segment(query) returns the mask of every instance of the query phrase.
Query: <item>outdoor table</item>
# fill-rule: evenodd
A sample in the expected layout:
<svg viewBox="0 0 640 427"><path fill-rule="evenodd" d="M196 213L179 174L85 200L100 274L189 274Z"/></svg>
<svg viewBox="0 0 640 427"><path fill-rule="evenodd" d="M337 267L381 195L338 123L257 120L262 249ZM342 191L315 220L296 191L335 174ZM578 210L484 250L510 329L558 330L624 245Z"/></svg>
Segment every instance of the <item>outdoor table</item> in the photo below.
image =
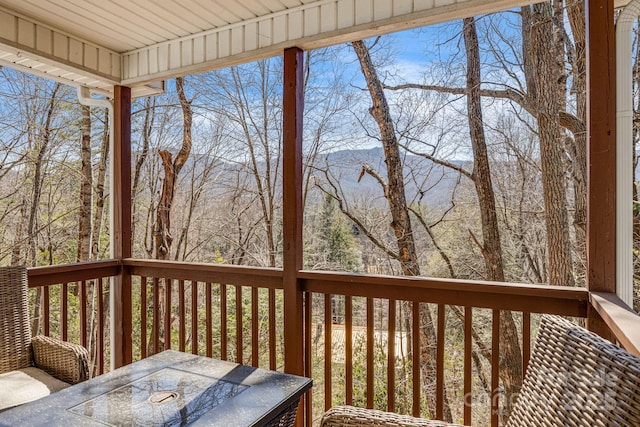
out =
<svg viewBox="0 0 640 427"><path fill-rule="evenodd" d="M158 354L73 386L36 401L16 407L0 413L0 426L114 426L131 425L182 426L186 425L203 426L269 426L294 411L300 398L312 385L311 379L170 350Z"/></svg>

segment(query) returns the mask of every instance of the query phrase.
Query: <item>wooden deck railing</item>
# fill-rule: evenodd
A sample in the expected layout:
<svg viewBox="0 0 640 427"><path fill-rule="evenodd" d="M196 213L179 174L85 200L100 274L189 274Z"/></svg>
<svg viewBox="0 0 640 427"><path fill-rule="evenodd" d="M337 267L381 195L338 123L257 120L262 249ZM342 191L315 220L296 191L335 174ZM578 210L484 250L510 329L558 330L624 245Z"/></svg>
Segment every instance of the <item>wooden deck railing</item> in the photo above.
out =
<svg viewBox="0 0 640 427"><path fill-rule="evenodd" d="M134 319L138 319L140 327L134 329L134 359L143 358L161 346L165 349L174 347L182 351L189 349L192 353L273 369L282 369L283 353L277 349L283 345L282 337L277 338L277 330L282 331L282 271L277 269L140 260L124 260L124 266L133 277L134 295L139 297L139 303L133 313ZM161 326L159 304L169 308Z"/></svg>
<svg viewBox="0 0 640 427"><path fill-rule="evenodd" d="M58 336L61 340L76 342L90 349L92 363L91 371L93 375L105 373L105 360L109 360L110 351L108 322L109 310L109 278L120 273L121 265L119 261L111 260L32 268L28 270L29 287L32 291L31 301L32 305L31 313L34 331L50 336Z"/></svg>
<svg viewBox="0 0 640 427"><path fill-rule="evenodd" d="M132 275L133 360L143 358L160 348L170 348L272 369L283 370L284 344L304 347L306 375L314 377L314 388L306 404L306 425L315 425L323 411L333 405L345 403L409 413L418 416L428 415L426 393L435 393L435 416L441 419L448 404L455 420L468 424L484 420L497 426L501 384L499 376L501 312L510 311L516 321L523 368L527 365L539 313L551 313L580 318L585 318L590 307L598 312L623 346L639 355L640 337L637 328L638 316L620 307L622 303L609 294L590 293L585 289L531 285L363 275L305 271L297 274L304 297L305 338L283 336L283 270L277 269L127 259L29 269L29 282L34 294L34 308L40 302L39 323L41 332L95 347L95 373L103 373L109 352L108 331L108 278L120 274ZM435 346L436 377L425 383L420 357L425 345ZM420 313L426 306L431 311L435 333L432 343L425 343L418 332L425 325ZM168 307L167 315L161 323L161 307Z"/></svg>
<svg viewBox="0 0 640 427"><path fill-rule="evenodd" d="M316 378L313 363L313 326L319 322L324 325L322 337L324 364L318 367L322 373L311 392L322 397L307 402L307 410L317 420L323 411L336 404L351 404L392 411L398 410L417 416L424 416L427 408L424 375L421 382L420 359L425 344L418 333L424 322L420 315L420 308L428 304L434 316L435 342L426 344L435 346L436 374L431 392L435 392L435 418L442 419L447 405L455 421L462 421L469 426L473 422L498 424L501 384L499 379L501 310L513 311L518 320L519 345L522 349L523 373L528 362L531 346L531 313L550 313L576 317L587 317L588 293L585 289L530 285L419 278L359 275L304 271L299 276L307 296L306 327L307 373ZM475 400L474 396L482 395L475 380L479 364L488 365L490 398L485 404ZM335 325L335 298L340 302L340 329L344 328L344 344L336 340ZM353 360L355 340L363 339L365 367ZM367 335L361 338L354 331L355 324L354 307L357 301L364 311L358 321ZM398 336L411 340L410 354L400 355L396 340ZM445 364L462 365L461 375L445 377ZM490 325L484 344L476 331L479 325L474 319ZM450 335L461 331L462 350L459 356ZM355 369L365 369L365 375L360 375L360 388L354 386ZM386 389L386 401L375 401L376 389ZM337 352L342 353L344 364L337 365L334 360ZM484 345L480 358L474 354L474 348ZM339 384L334 382L334 369L339 369ZM342 347L337 351L331 347L337 343ZM481 360L482 354L489 359L486 364ZM445 327L455 322L459 327ZM344 396L339 402L334 396Z"/></svg>

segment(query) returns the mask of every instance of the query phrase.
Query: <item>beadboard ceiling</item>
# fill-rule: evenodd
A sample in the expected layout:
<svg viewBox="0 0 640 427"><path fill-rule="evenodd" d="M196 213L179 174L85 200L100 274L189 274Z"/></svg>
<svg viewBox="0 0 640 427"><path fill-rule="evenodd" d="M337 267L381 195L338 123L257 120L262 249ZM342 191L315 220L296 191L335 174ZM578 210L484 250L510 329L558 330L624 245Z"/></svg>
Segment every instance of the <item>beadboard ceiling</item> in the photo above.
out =
<svg viewBox="0 0 640 427"><path fill-rule="evenodd" d="M285 47L298 46L306 49L330 45L356 39L508 8L530 3L530 0L0 0L0 65L12 67L61 81L75 86L84 85L98 92L109 93L115 84L130 85L139 96L163 89L160 80L279 54Z"/></svg>

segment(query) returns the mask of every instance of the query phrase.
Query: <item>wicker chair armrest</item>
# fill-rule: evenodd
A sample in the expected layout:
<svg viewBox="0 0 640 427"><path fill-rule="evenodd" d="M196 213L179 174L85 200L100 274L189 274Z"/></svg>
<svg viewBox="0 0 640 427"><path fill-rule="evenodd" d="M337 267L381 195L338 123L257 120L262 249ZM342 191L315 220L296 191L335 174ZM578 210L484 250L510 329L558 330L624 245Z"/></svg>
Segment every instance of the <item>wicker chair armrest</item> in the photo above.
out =
<svg viewBox="0 0 640 427"><path fill-rule="evenodd" d="M87 349L79 345L66 342L53 338L45 336L37 336L32 338L32 343L34 362L36 367L67 383L74 384L87 380L89 376L89 355Z"/></svg>
<svg viewBox="0 0 640 427"><path fill-rule="evenodd" d="M348 406L339 406L329 409L324 415L321 422L321 427L399 427L403 426L410 427L453 427L458 425L436 420L430 420L376 410L359 408Z"/></svg>

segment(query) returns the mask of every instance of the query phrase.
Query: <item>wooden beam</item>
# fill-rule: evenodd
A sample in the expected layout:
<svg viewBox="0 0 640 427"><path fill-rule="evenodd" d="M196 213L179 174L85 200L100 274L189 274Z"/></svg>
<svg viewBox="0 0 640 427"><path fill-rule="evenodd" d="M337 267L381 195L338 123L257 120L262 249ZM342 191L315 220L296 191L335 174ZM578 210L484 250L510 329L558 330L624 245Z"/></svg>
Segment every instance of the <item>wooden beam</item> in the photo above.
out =
<svg viewBox="0 0 640 427"><path fill-rule="evenodd" d="M284 51L283 118L283 238L284 243L283 254L284 319L285 372L300 375L304 375L303 302L303 295L297 274L302 269L302 217L303 213L302 198L302 128L303 106L303 51L298 48L289 48Z"/></svg>
<svg viewBox="0 0 640 427"><path fill-rule="evenodd" d="M586 0L587 70L588 104L587 108L588 134L587 140L588 172L587 189L588 193L587 208L587 284L589 291L615 293L615 233L616 158L615 135L616 124L615 101L615 34L613 0ZM590 310L587 319L588 328L606 338L611 338L611 333L594 310Z"/></svg>
<svg viewBox="0 0 640 427"><path fill-rule="evenodd" d="M111 190L112 216L112 228L111 233L113 257L117 259L130 258L132 253L131 198L131 88L115 85L114 92L112 166L112 186ZM132 311L131 276L124 268L122 274L113 279L111 292L112 328L112 365L117 368L132 362Z"/></svg>

